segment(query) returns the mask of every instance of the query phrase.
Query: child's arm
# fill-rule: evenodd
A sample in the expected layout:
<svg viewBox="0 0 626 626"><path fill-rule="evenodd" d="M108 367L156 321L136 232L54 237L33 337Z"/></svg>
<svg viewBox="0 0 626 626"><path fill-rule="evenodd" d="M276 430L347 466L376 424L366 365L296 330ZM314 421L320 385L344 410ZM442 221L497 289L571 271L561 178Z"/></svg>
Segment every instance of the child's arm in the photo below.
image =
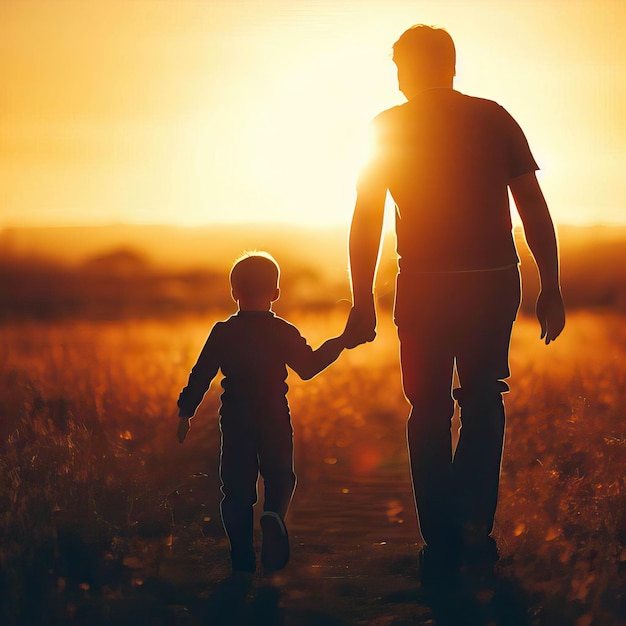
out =
<svg viewBox="0 0 626 626"><path fill-rule="evenodd" d="M178 439L181 444L184 440L190 427L190 421L208 389L219 368L217 344L217 338L214 327L207 340L189 376L188 382L181 392L177 404L179 411L179 423L177 433Z"/></svg>
<svg viewBox="0 0 626 626"><path fill-rule="evenodd" d="M343 335L326 340L317 350L310 350L298 359L294 359L293 363L288 363L303 380L309 380L326 368L335 361L346 347L346 339Z"/></svg>

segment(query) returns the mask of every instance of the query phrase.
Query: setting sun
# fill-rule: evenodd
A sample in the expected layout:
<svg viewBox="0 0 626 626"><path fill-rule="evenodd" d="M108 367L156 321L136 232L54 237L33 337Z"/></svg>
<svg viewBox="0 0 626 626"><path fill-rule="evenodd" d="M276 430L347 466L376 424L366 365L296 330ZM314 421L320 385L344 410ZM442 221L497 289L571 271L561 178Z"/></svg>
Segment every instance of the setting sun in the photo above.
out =
<svg viewBox="0 0 626 626"><path fill-rule="evenodd" d="M497 100L517 118L526 132L541 169L542 183L556 221L564 223L624 222L625 182L621 172L626 146L622 113L626 102L622 84L626 46L621 35L626 24L626 11L620 2L479 2L361 2L176 2L97 0L92 2L32 0L2 3L0 10L0 68L7 97L3 99L0 144L0 174L3 180L0 226L129 223L160 223L192 226L218 222L279 222L306 225L340 225L349 222L358 168L362 160L370 120L383 109L402 102L390 53L393 42L405 28L419 21L445 26L455 39L458 55L456 87L463 92Z"/></svg>

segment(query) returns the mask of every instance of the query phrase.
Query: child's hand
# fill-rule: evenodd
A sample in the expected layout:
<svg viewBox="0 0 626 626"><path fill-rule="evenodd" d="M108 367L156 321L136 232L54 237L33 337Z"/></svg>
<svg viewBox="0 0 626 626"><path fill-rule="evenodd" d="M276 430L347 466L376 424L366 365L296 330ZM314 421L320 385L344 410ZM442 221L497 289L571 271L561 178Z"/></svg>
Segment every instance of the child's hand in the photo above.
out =
<svg viewBox="0 0 626 626"><path fill-rule="evenodd" d="M354 306L351 310L342 336L345 343L346 348L351 349L357 346L374 340L376 336L376 326L377 322L375 306L372 298L372 301L360 306Z"/></svg>
<svg viewBox="0 0 626 626"><path fill-rule="evenodd" d="M190 419L186 417L180 417L179 422L177 433L179 443L183 443L185 439L190 428Z"/></svg>

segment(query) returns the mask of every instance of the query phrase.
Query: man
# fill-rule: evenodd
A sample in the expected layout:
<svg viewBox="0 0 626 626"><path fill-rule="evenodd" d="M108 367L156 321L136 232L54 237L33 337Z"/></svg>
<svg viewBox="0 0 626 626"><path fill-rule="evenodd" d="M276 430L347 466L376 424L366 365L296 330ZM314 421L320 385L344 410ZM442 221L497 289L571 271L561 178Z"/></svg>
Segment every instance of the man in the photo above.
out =
<svg viewBox="0 0 626 626"><path fill-rule="evenodd" d="M382 112L374 121L374 154L359 178L349 241L353 304L347 330L352 346L375 339L376 317L373 290L382 229L385 198L388 190L396 205L397 250L399 259L394 317L398 330L404 392L411 405L408 439L414 493L422 535L427 545L423 552L422 579L425 584L449 578L450 574L480 563L492 569L498 554L491 536L497 500L505 418L502 394L507 391L509 341L520 300L519 261L514 243L508 195L510 189L540 275L541 289L535 309L546 345L558 337L566 321L559 283L558 253L554 227L534 171L538 170L522 130L511 116L495 102L467 96L453 89L456 47L445 30L419 24L406 31L392 47L400 89L409 102ZM455 400L460 404L462 426L456 453L452 455L451 426ZM451 391L455 365L461 386Z"/></svg>

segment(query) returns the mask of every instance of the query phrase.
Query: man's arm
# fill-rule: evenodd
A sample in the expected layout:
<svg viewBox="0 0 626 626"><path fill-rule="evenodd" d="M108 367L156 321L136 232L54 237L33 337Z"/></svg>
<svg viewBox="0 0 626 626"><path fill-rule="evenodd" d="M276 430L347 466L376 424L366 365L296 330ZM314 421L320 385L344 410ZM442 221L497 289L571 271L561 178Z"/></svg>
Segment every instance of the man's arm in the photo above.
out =
<svg viewBox="0 0 626 626"><path fill-rule="evenodd" d="M353 305L344 334L346 337L347 347L352 348L360 344L374 340L376 333L376 315L373 289L381 243L385 201L387 189L381 184L373 182L364 182L359 185L349 236L349 258Z"/></svg>
<svg viewBox="0 0 626 626"><path fill-rule="evenodd" d="M179 443L183 443L190 429L190 422L191 418L185 417L179 417L179 423L177 431L177 436Z"/></svg>
<svg viewBox="0 0 626 626"><path fill-rule="evenodd" d="M563 330L565 323L565 312L560 288L558 251L554 226L544 197L534 171L515 178L510 181L509 186L524 227L525 237L538 268L541 286L540 292L536 305L536 314L541 326L541 337L547 344L556 339Z"/></svg>

